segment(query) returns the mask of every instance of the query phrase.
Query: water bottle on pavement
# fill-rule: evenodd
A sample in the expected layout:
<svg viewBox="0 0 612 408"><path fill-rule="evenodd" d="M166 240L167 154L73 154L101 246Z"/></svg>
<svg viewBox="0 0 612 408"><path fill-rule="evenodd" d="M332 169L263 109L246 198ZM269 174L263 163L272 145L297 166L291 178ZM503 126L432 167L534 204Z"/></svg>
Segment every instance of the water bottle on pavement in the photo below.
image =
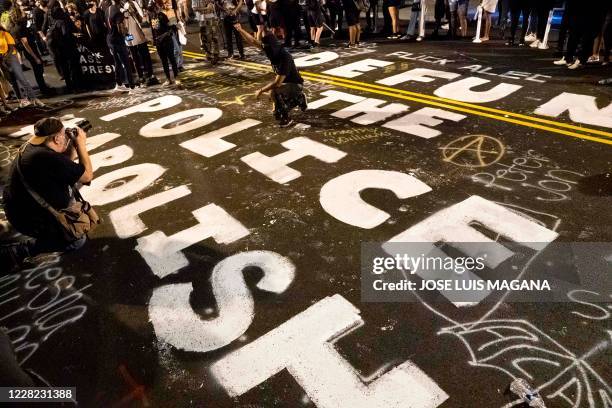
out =
<svg viewBox="0 0 612 408"><path fill-rule="evenodd" d="M510 385L510 390L515 394L519 396L523 401L527 403L529 407L542 408L546 408L543 400L537 391L531 388L527 381L521 378L516 378Z"/></svg>

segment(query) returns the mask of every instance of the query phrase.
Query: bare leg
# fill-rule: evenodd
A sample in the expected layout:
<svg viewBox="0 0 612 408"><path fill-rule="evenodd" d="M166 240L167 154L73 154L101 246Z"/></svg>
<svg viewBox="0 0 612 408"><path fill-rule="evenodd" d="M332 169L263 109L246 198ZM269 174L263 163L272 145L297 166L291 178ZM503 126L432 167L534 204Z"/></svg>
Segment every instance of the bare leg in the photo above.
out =
<svg viewBox="0 0 612 408"><path fill-rule="evenodd" d="M265 25L257 25L257 34L256 38L259 42L263 38Z"/></svg>
<svg viewBox="0 0 612 408"><path fill-rule="evenodd" d="M320 38L322 34L323 30L323 27L320 27L316 28L316 29L314 42L318 45L320 44Z"/></svg>
<svg viewBox="0 0 612 408"><path fill-rule="evenodd" d="M483 41L488 41L490 37L491 23L491 13L484 11L485 25L485 34L482 38Z"/></svg>
<svg viewBox="0 0 612 408"><path fill-rule="evenodd" d="M392 21L392 32L394 35L399 33L398 9L395 7L389 7L389 13L391 17Z"/></svg>
<svg viewBox="0 0 612 408"><path fill-rule="evenodd" d="M597 61L599 60L600 49L601 49L603 42L603 35L598 35L594 40L592 56L591 57L592 60Z"/></svg>

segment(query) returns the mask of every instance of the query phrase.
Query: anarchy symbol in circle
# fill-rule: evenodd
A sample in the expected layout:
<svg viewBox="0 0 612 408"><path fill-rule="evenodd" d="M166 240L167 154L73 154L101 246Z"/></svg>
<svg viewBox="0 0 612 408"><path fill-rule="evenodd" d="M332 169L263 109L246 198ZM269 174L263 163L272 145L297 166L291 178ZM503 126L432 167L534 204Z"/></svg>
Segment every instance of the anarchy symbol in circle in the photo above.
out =
<svg viewBox="0 0 612 408"><path fill-rule="evenodd" d="M443 161L464 167L485 167L495 163L501 159L505 152L505 147L499 140L493 137L485 135L468 135L459 138L451 142L442 148Z"/></svg>

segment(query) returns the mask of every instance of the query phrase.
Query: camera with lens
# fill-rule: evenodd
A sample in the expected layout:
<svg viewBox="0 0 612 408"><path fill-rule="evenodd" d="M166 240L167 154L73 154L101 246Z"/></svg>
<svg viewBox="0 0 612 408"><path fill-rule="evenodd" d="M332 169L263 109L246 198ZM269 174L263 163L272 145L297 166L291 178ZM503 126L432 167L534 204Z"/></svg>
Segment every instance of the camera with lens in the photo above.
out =
<svg viewBox="0 0 612 408"><path fill-rule="evenodd" d="M88 132L92 127L91 123L86 119L84 119L76 123L76 126L83 130L84 132ZM66 128L65 132L68 137L74 142L76 141L76 136L77 138L78 131L76 128L72 127L73 128Z"/></svg>

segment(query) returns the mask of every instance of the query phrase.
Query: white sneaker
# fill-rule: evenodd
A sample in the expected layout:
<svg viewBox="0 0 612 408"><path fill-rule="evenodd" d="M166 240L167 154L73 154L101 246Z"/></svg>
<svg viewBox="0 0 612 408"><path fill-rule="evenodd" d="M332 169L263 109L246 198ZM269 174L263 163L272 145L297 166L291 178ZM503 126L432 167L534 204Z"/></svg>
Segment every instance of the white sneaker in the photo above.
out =
<svg viewBox="0 0 612 408"><path fill-rule="evenodd" d="M424 41L423 40L424 37L420 36L418 36L416 40L418 42Z"/></svg>
<svg viewBox="0 0 612 408"><path fill-rule="evenodd" d="M537 40L537 38L535 34L533 33L529 33L529 34L525 36L525 42L532 42Z"/></svg>
<svg viewBox="0 0 612 408"><path fill-rule="evenodd" d="M566 60L565 57L563 57L559 60L557 60L553 62L556 65L569 65Z"/></svg>
<svg viewBox="0 0 612 408"><path fill-rule="evenodd" d="M540 42L538 46L538 49L544 50L550 48L545 43L541 42Z"/></svg>
<svg viewBox="0 0 612 408"><path fill-rule="evenodd" d="M129 92L130 89L127 86L123 85L116 85L114 89L113 88L113 92L121 92L121 93L125 92Z"/></svg>
<svg viewBox="0 0 612 408"><path fill-rule="evenodd" d="M36 98L32 102L33 105L37 107L46 107L46 106L43 102Z"/></svg>
<svg viewBox="0 0 612 408"><path fill-rule="evenodd" d="M448 23L445 24L440 27L445 30L449 30L450 27Z"/></svg>
<svg viewBox="0 0 612 408"><path fill-rule="evenodd" d="M536 39L536 40L531 43L530 46L532 48L536 48L540 45L540 41Z"/></svg>
<svg viewBox="0 0 612 408"><path fill-rule="evenodd" d="M412 37L411 36L407 34L401 37L400 36L400 40L408 40Z"/></svg>
<svg viewBox="0 0 612 408"><path fill-rule="evenodd" d="M568 64L568 69L573 70L577 69L582 67L582 65L579 60L576 60L573 64L569 65Z"/></svg>
<svg viewBox="0 0 612 408"><path fill-rule="evenodd" d="M587 64L592 64L601 62L600 61L599 56L590 56L587 61Z"/></svg>

